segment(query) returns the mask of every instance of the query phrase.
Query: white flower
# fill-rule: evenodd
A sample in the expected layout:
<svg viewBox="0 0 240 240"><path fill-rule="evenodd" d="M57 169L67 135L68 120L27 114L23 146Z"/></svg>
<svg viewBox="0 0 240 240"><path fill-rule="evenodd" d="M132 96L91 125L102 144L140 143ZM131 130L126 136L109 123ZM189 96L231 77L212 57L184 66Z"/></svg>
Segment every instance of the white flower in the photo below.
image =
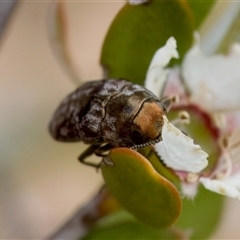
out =
<svg viewBox="0 0 240 240"><path fill-rule="evenodd" d="M199 38L196 42L186 55L183 63L182 72L185 81L191 93L190 99L205 109L212 113L215 119L220 116L222 124L216 123L222 127L222 132L226 135L226 128L229 132L227 138L228 142L227 146L222 146L222 155L219 159L217 167L209 177L200 177L199 182L203 184L206 189L234 198L240 199L240 170L239 166L240 162L240 130L235 128L239 125L239 111L235 111L235 113L229 118L227 111L240 110L240 96L239 92L240 86L240 44L234 44L227 56L221 55L205 56L200 48ZM213 113L221 111L222 115L217 115Z"/></svg>
<svg viewBox="0 0 240 240"><path fill-rule="evenodd" d="M208 155L202 150L199 145L195 145L192 139L184 134L178 129L174 126L168 121L167 117L164 116L164 123L162 131L162 141L155 145L156 150L163 160L167 166L177 170L187 171L196 173L204 169L207 165L207 159ZM168 39L168 40L165 46L159 49L155 54L151 62L148 70L146 79L145 83L145 87L152 91L156 95L160 96L160 92L161 92L165 83L169 71L166 67L172 57L178 58L178 53L176 49L176 40L172 37Z"/></svg>
<svg viewBox="0 0 240 240"><path fill-rule="evenodd" d="M172 58L178 58L178 53L176 49L177 46L176 41L172 36L171 38L169 38L165 46L159 49L155 54L152 60L148 69L146 78L145 83L145 87L152 91L156 96L160 96L162 90L165 83L166 82L169 71L166 67Z"/></svg>
<svg viewBox="0 0 240 240"><path fill-rule="evenodd" d="M239 92L240 88L240 44L234 44L227 56L218 54L219 55L205 56L200 47L200 42L198 37L196 37L196 43L188 52L185 56L182 67L182 73L184 81L190 91L191 95L190 97L191 101L200 105L205 109L209 111L219 111L236 109L240 109L240 96Z"/></svg>
<svg viewBox="0 0 240 240"><path fill-rule="evenodd" d="M199 39L196 39L196 43L189 51L185 57L180 71L166 67L172 57L178 57L175 40L171 37L165 46L157 51L150 65L146 79L145 86L158 96L173 94L179 94L180 98L180 107L191 104L195 104L200 109L204 109L211 118L218 121L214 124L220 128L221 138L227 140L227 144L220 144L222 151L214 169L210 170L207 175L200 172L207 166L207 159L208 155L202 150L200 146L194 144L192 139L185 135L177 128L168 121L167 117L164 117L164 124L162 130L162 141L155 145L156 150L165 164L176 172L182 181L182 190L184 194L191 198L195 196L198 184L201 183L206 188L217 193L240 199L240 104L240 44L234 44L228 56L218 55L206 57L201 50L199 44ZM186 85L190 96L186 94L183 85L181 86L182 80ZM191 179L189 176L195 176ZM181 80L181 73L183 78Z"/></svg>
<svg viewBox="0 0 240 240"><path fill-rule="evenodd" d="M206 188L209 190L213 191L220 194L226 195L233 198L238 198L240 201L240 188L239 184L240 180L240 174L236 175L238 176L232 176L232 177L225 180L218 180L202 177L199 180L204 186Z"/></svg>
<svg viewBox="0 0 240 240"><path fill-rule="evenodd" d="M210 175L213 175L209 178L204 177L200 177L199 180L204 186L206 188L210 190L233 198L238 198L240 201L240 154L239 156L240 150L240 128L235 130L227 139L227 146L221 146L223 147L221 160L218 165L215 171Z"/></svg>
<svg viewBox="0 0 240 240"><path fill-rule="evenodd" d="M164 124L162 130L162 140L154 146L156 150L161 157L161 158L167 166L175 170L192 172L197 173L204 169L208 164L207 158L208 154L203 151L199 145L194 144L192 139L184 134L177 128L169 122L166 116L164 116Z"/></svg>

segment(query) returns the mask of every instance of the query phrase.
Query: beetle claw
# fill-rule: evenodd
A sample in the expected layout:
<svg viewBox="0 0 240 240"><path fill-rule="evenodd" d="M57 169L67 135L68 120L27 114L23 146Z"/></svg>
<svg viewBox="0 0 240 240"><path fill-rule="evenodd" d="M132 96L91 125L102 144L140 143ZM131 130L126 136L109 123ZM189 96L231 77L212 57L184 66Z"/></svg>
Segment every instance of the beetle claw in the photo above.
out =
<svg viewBox="0 0 240 240"><path fill-rule="evenodd" d="M107 155L104 157L103 158L100 164L100 165L103 164L110 166L114 166L114 164L111 159L110 159L108 155Z"/></svg>

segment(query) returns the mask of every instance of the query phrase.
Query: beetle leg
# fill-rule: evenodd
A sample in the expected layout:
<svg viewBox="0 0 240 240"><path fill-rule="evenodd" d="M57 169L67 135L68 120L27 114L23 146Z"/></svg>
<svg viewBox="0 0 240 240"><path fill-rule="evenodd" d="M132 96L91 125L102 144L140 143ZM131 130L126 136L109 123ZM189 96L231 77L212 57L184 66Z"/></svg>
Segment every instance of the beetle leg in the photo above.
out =
<svg viewBox="0 0 240 240"><path fill-rule="evenodd" d="M94 154L97 156L105 158L108 155L105 153L113 148L113 146L109 144L106 144L102 146L98 145L92 145L87 148L78 158L81 163L94 167L98 169L100 167L101 163L102 162L98 163L88 162L87 163L86 158ZM110 162L106 162L103 160L106 164L111 165L111 163Z"/></svg>
<svg viewBox="0 0 240 240"><path fill-rule="evenodd" d="M86 158L92 155L100 146L101 145L92 145L88 147L78 158L78 160L82 163L93 167L98 168L98 165L100 165L92 162L86 162Z"/></svg>
<svg viewBox="0 0 240 240"><path fill-rule="evenodd" d="M104 158L101 160L107 165L113 165L112 161L107 157L108 153L105 153L108 151L112 149L114 147L110 144L106 144L98 148L95 152L96 155ZM99 163L98 168L100 167L102 162L100 162L100 165Z"/></svg>
<svg viewBox="0 0 240 240"><path fill-rule="evenodd" d="M108 154L104 153L112 149L114 147L110 144L106 144L102 146L100 146L98 147L95 152L96 155L102 157L104 157Z"/></svg>

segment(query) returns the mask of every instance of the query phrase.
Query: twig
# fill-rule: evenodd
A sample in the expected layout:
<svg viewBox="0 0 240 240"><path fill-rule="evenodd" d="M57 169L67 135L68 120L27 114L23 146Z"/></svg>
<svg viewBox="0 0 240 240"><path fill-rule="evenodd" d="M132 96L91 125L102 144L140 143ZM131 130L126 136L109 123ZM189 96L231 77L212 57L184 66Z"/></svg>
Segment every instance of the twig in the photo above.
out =
<svg viewBox="0 0 240 240"><path fill-rule="evenodd" d="M116 201L109 192L107 188L103 187L95 197L83 207L79 210L69 219L67 223L62 226L62 227L49 237L47 238L48 240L65 239L80 239L87 234L90 228L94 226L97 220L119 209L120 207Z"/></svg>

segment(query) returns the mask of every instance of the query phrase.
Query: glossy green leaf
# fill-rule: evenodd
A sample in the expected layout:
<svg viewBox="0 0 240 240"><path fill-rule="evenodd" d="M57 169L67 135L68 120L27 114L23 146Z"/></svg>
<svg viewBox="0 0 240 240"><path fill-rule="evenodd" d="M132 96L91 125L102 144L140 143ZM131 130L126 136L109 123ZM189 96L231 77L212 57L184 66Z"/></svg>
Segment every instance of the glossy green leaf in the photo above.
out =
<svg viewBox="0 0 240 240"><path fill-rule="evenodd" d="M159 228L163 227L167 227L173 224L177 219L181 211L181 199L178 191L174 185L157 173L147 159L137 152L127 148L116 148L109 152L108 158L104 161L109 161L113 163L113 165L103 164L101 168L106 184L110 191L120 204L137 218L148 225Z"/></svg>
<svg viewBox="0 0 240 240"><path fill-rule="evenodd" d="M97 226L94 227L87 236L84 237L83 240L87 240L102 239L106 240L110 239L119 240L140 240L138 239L145 240L162 239L166 240L175 239L183 239L176 236L173 231L166 229L159 229L153 228L144 224L137 220L131 215L125 211L120 211L109 216L105 218L98 222Z"/></svg>
<svg viewBox="0 0 240 240"><path fill-rule="evenodd" d="M135 240L143 239L141 240L158 239L189 239L185 236L191 235L190 239L208 239L213 233L221 219L221 217L224 201L224 197L209 191L201 187L198 194L194 200L183 199L183 206L181 215L175 226L169 229L160 229L152 228L136 220L130 215L123 211L117 212L106 217L100 220L95 227L91 230L89 234L83 238L85 240L104 239L111 239L118 240L127 239Z"/></svg>
<svg viewBox="0 0 240 240"><path fill-rule="evenodd" d="M117 78L122 77L130 80L135 83L143 84L148 67L153 56L157 49L165 45L168 38L172 36L176 38L180 55L181 58L192 44L193 30L193 20L190 9L186 1L180 0L168 1L164 0L162 1L152 0L148 4L134 5L126 4L120 11L112 23L105 39L102 50L101 61L102 64L106 69L108 76Z"/></svg>
<svg viewBox="0 0 240 240"><path fill-rule="evenodd" d="M217 0L210 0L200 1L196 1L188 0L188 3L192 11L194 17L195 23L195 28L198 29L201 25L205 19L206 17L210 12L213 6L216 1Z"/></svg>
<svg viewBox="0 0 240 240"><path fill-rule="evenodd" d="M197 195L194 200L183 199L183 207L181 215L176 225L184 229L192 229L192 235L191 239L208 239L211 234L213 233L221 219L222 211L223 213L224 200L224 196L215 193L207 190L201 186Z"/></svg>

